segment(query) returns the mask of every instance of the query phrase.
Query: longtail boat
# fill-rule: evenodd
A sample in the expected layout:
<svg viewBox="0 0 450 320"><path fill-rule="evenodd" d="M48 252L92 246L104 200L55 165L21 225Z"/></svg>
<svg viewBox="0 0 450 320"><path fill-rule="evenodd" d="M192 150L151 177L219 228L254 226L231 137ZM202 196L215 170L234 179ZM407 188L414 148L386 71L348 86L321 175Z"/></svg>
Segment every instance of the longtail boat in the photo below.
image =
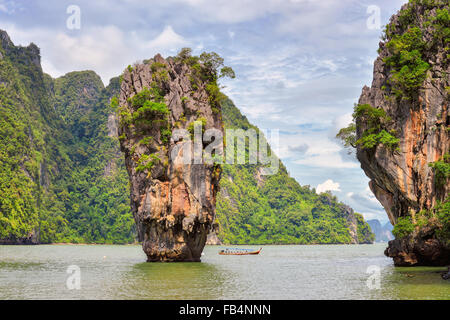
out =
<svg viewBox="0 0 450 320"><path fill-rule="evenodd" d="M247 249L231 248L226 248L228 249L221 250L219 253L219 255L259 255L262 250L262 248L257 251L255 251L251 249Z"/></svg>

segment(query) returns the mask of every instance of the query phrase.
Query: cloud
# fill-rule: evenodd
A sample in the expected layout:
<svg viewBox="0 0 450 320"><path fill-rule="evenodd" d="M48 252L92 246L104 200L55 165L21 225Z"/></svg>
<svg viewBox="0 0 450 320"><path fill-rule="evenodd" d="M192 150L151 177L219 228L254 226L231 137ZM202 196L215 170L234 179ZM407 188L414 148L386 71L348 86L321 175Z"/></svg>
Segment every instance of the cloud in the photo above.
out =
<svg viewBox="0 0 450 320"><path fill-rule="evenodd" d="M360 166L356 163L343 161L339 154L329 154L328 156L320 155L311 156L301 160L294 161L295 164L309 166L313 167L332 168L346 169L357 168Z"/></svg>
<svg viewBox="0 0 450 320"><path fill-rule="evenodd" d="M153 40L148 43L147 47L151 49L162 50L177 50L182 47L187 45L188 43L183 37L178 34L173 30L171 25L165 27L162 33Z"/></svg>
<svg viewBox="0 0 450 320"><path fill-rule="evenodd" d="M302 145L294 146L289 146L289 150L294 153L303 155L304 154L308 151L309 147L307 144L300 144Z"/></svg>
<svg viewBox="0 0 450 320"><path fill-rule="evenodd" d="M346 113L342 115L338 115L333 121L333 127L331 132L330 133L333 138L338 134L341 129L346 127L350 125L352 123L353 119L352 113Z"/></svg>
<svg viewBox="0 0 450 320"><path fill-rule="evenodd" d="M20 10L20 8L21 8L19 4L13 1L8 1L0 0L0 13L2 12L8 15L10 15L16 12L16 10Z"/></svg>
<svg viewBox="0 0 450 320"><path fill-rule="evenodd" d="M362 192L348 192L347 197L358 203L359 203L359 205L364 207L367 209L377 211L382 210L382 206L376 198L371 191L369 187L368 187Z"/></svg>
<svg viewBox="0 0 450 320"><path fill-rule="evenodd" d="M329 179L323 183L318 185L316 189L317 194L320 194L329 191L335 191L339 192L341 191L339 183L332 181L334 180Z"/></svg>

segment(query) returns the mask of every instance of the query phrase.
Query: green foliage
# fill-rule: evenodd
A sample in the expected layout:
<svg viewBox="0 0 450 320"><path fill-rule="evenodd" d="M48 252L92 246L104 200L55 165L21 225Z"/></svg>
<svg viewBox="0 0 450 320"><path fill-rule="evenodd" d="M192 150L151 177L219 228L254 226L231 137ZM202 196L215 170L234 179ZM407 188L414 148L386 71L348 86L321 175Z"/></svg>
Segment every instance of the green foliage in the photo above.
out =
<svg viewBox="0 0 450 320"><path fill-rule="evenodd" d="M186 64L191 67L192 72L190 79L193 90L197 90L199 87L199 82L206 82L205 88L209 96L209 101L214 113L219 113L221 104L227 97L221 92L217 81L221 78L228 77L234 79L235 77L235 73L232 68L224 65L224 59L214 52L208 53L204 52L199 56L192 56L192 50L184 47L176 57L176 62Z"/></svg>
<svg viewBox="0 0 450 320"><path fill-rule="evenodd" d="M147 137L146 137L139 141L139 144L142 145L150 145L152 144L154 140L153 137L149 136Z"/></svg>
<svg viewBox="0 0 450 320"><path fill-rule="evenodd" d="M384 60L389 68L391 76L387 81L393 94L399 98L408 99L415 98L419 89L423 84L430 66L427 62L430 57L430 52L433 52L436 46L444 46L446 51L450 51L449 45L450 39L450 28L448 2L444 1L419 0L412 0L399 14L398 20L387 25L383 39L389 54ZM425 42L425 34L431 34L433 40ZM449 61L449 54L445 58ZM427 39L431 38L427 35Z"/></svg>
<svg viewBox="0 0 450 320"><path fill-rule="evenodd" d="M154 165L160 162L162 162L161 161L157 154L145 155L145 154L140 157L140 158L138 162L138 165L136 169L136 172L142 172L146 171L150 174L152 169Z"/></svg>
<svg viewBox="0 0 450 320"><path fill-rule="evenodd" d="M406 237L416 230L420 231L421 229L426 228L434 230L437 237L443 243L448 246L450 245L450 198L446 198L445 202L438 202L436 206L430 210L423 210L415 214L415 223L413 223L410 216L399 218L397 223L394 227L393 232L394 236L398 239Z"/></svg>
<svg viewBox="0 0 450 320"><path fill-rule="evenodd" d="M353 147L351 148L356 148L357 146L356 141L357 143L356 132L356 125L353 121L349 126L340 130L336 137L341 140L343 141L344 147L348 148Z"/></svg>
<svg viewBox="0 0 450 320"><path fill-rule="evenodd" d="M113 96L115 97L112 97L110 105L111 109L115 112L117 112L117 111L119 107L119 101L117 96Z"/></svg>
<svg viewBox="0 0 450 320"><path fill-rule="evenodd" d="M151 66L151 68L150 66L152 72L154 73L161 69L165 69L168 67L165 64L157 62L154 62Z"/></svg>
<svg viewBox="0 0 450 320"><path fill-rule="evenodd" d="M69 174L64 177L65 184L55 201L61 201L59 216L52 217L55 221L43 232L41 226L41 237L43 242L103 243L135 243L135 228L129 204L128 175L125 169L122 155L118 152L119 146L118 138L109 136L108 117L115 111L107 107L109 104L114 105L114 97L119 93L119 80L114 78L108 87L101 90L96 99L86 110L88 115L89 130L87 130L90 134L74 140L69 147L84 155L84 161L76 162L68 169ZM65 229L58 233L53 225L62 225ZM67 85L76 85L74 82ZM58 221L62 219L63 223Z"/></svg>
<svg viewBox="0 0 450 320"><path fill-rule="evenodd" d="M442 188L447 185L448 180L450 176L450 153L449 155L448 153L443 156L441 160L429 164L430 167L434 169L435 175L435 183L436 187L441 188Z"/></svg>
<svg viewBox="0 0 450 320"><path fill-rule="evenodd" d="M412 218L408 216L406 217L399 217L397 223L394 227L393 231L392 232L394 236L398 239L404 238L410 234L414 231L415 227L411 219Z"/></svg>
<svg viewBox="0 0 450 320"><path fill-rule="evenodd" d="M136 124L152 127L156 125L159 125L161 133L161 140L164 144L168 143L172 134L169 121L170 111L164 101L164 96L159 87L154 85L152 88L145 88L130 99L131 109L136 110L131 113L128 107L125 106L121 109L119 109L119 117L121 120L121 125L129 124L138 125Z"/></svg>
<svg viewBox="0 0 450 320"><path fill-rule="evenodd" d="M360 147L363 149L373 149L379 145L383 145L392 151L398 150L399 139L395 137L395 131L393 130L387 132L384 128L391 123L391 118L387 116L386 112L380 108L374 108L368 104L364 104L362 105L356 105L354 110L353 121L349 126L340 130L336 137L343 141L344 146L348 148L355 148ZM363 123L366 128L359 139L357 138L356 131L358 122Z"/></svg>
<svg viewBox="0 0 450 320"><path fill-rule="evenodd" d="M448 198L442 203L438 203L436 207L434 208L434 212L436 216L438 221L439 227L436 232L437 236L442 242L448 246L450 246L450 198Z"/></svg>
<svg viewBox="0 0 450 320"><path fill-rule="evenodd" d="M358 213L355 213L355 217L357 222L357 231L358 241L359 243L370 244L374 242L375 240L375 235L372 231L369 225L365 221L362 215Z"/></svg>
<svg viewBox="0 0 450 320"><path fill-rule="evenodd" d="M195 121L190 123L187 128L188 132L191 134L192 138L195 132L195 127L197 126L201 126L202 128L202 132L204 132L206 128L207 120L205 117L200 117Z"/></svg>
<svg viewBox="0 0 450 320"><path fill-rule="evenodd" d="M170 113L166 104L164 103L159 103L147 100L147 101L132 114L132 117L135 122L141 119L154 119L159 117L163 117L169 114Z"/></svg>
<svg viewBox="0 0 450 320"><path fill-rule="evenodd" d="M104 88L100 78L91 71L70 73L55 80L43 74L40 68L32 62L35 58L28 48L12 47L8 55L4 54L0 64L0 123L0 239L18 240L39 234L41 243L67 242L102 243L134 243L134 226L128 202L128 179L122 158L118 152L119 145L117 139L108 136L108 117L112 112L110 105L117 108L116 99L110 99L119 92L119 79L113 79L108 88ZM112 168L106 175L106 167Z"/></svg>

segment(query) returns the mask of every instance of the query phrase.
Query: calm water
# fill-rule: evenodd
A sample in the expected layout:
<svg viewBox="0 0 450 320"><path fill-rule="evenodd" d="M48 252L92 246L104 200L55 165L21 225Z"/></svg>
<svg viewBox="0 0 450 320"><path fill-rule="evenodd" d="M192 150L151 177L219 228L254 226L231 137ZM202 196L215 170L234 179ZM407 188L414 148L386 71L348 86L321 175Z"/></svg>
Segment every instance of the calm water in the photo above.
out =
<svg viewBox="0 0 450 320"><path fill-rule="evenodd" d="M441 280L440 272L443 268L394 268L391 260L383 256L384 244L353 246L264 246L261 256L221 256L217 254L220 247L205 247L203 263L156 264L145 263L145 256L139 246L72 246L68 245L54 246L0 246L0 299L275 299L450 299L450 281ZM72 265L78 265L81 271L81 290L68 290L66 286L67 268ZM378 266L381 271L380 289L369 289L366 283L370 274L366 273L368 266Z"/></svg>

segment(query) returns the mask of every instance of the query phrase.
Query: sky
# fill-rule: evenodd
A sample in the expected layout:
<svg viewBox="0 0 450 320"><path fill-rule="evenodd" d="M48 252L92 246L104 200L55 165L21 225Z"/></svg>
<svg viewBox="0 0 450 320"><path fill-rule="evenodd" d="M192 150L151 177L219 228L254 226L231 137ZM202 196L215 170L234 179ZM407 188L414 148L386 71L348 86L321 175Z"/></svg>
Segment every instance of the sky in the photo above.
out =
<svg viewBox="0 0 450 320"><path fill-rule="evenodd" d="M7 31L15 44L25 46L32 42L41 48L43 70L55 78L75 70L95 70L107 85L112 77L120 75L127 65L153 57L157 53L173 57L182 47L191 47L194 54L215 51L236 71L236 79L223 81L224 91L251 122L262 129L279 130L280 138L277 153L287 167L290 174L301 184L316 188L318 192L329 190L342 201L364 215L365 219L377 219L387 223L386 213L368 188L368 180L354 156L348 154L334 137L339 130L350 122L353 106L358 100L364 85L371 86L373 67L383 27L398 10L407 0L166 0L162 1L122 0L0 0L0 29Z"/></svg>

